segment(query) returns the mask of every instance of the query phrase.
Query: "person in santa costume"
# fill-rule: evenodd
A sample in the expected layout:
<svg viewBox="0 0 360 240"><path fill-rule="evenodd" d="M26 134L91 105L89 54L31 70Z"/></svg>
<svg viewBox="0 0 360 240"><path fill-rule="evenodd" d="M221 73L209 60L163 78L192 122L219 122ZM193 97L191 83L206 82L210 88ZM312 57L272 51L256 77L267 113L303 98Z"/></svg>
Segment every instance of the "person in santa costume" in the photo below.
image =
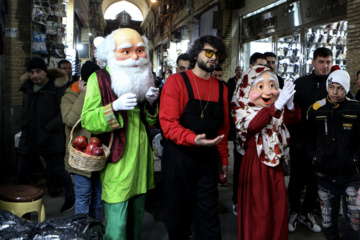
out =
<svg viewBox="0 0 360 240"><path fill-rule="evenodd" d="M282 161L288 161L289 155L289 148L288 143L290 137L286 125L299 121L301 117L301 112L298 106L293 103L294 89L295 85L290 81L286 82L283 89L279 90L279 83L277 77L269 68L261 66L252 66L243 73L242 81L238 81L232 101L232 111L237 131L238 151L244 156L241 163L239 178L237 210L239 240L288 240L288 232L287 196L285 186Z"/></svg>
<svg viewBox="0 0 360 240"><path fill-rule="evenodd" d="M97 50L97 58L108 62L106 68L98 71L90 76L87 83L87 87L82 114L82 127L99 137L107 146L112 132L114 138L111 149L111 153L104 169L100 172L102 185L102 199L104 203L106 225L105 234L105 239L140 239L142 220L145 204L145 195L148 190L154 188L153 154L147 134L147 125L153 125L157 121L158 109L156 101L159 94L158 89L153 87L154 81L151 70L151 66L148 56L148 48L147 39L132 29L124 28L113 31L100 45Z"/></svg>

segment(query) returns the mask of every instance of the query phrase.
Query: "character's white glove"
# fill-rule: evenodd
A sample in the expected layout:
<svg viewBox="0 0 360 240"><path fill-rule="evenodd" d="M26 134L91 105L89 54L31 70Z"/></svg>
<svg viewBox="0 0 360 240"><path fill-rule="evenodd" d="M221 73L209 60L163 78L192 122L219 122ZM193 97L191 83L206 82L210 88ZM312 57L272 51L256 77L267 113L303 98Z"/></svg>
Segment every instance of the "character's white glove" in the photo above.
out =
<svg viewBox="0 0 360 240"><path fill-rule="evenodd" d="M146 98L149 103L152 104L156 101L159 95L159 88L151 87L150 87L146 93Z"/></svg>
<svg viewBox="0 0 360 240"><path fill-rule="evenodd" d="M295 93L295 89L294 91L295 86L292 81L286 81L282 90L278 90L280 91L280 94L277 100L274 104L275 108L281 111L283 108L294 95ZM292 100L291 102L293 102ZM291 110L290 108L289 110Z"/></svg>
<svg viewBox="0 0 360 240"><path fill-rule="evenodd" d="M292 110L294 107L294 101L293 103L294 99L294 95L296 91L297 90L293 90L293 93L289 99L286 104L286 106L288 110ZM292 86L293 84L295 89L295 84L291 81L289 81Z"/></svg>
<svg viewBox="0 0 360 240"><path fill-rule="evenodd" d="M137 104L137 102L136 95L132 93L128 93L121 95L119 98L112 103L112 107L114 111L125 110L129 110L134 109L134 108Z"/></svg>

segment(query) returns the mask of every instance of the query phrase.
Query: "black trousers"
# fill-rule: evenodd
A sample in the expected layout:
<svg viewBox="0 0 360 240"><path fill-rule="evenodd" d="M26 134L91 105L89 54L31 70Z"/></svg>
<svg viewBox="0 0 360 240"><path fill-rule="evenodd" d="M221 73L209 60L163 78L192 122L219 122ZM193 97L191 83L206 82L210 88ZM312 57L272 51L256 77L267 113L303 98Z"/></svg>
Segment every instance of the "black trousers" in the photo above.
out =
<svg viewBox="0 0 360 240"><path fill-rule="evenodd" d="M299 213L306 214L313 211L317 204L317 185L315 175L314 168L311 162L308 158L306 154L305 148L292 145L290 147L290 179L288 187L288 197L290 209L290 214L294 212ZM304 186L306 189L305 198L301 205L301 197Z"/></svg>
<svg viewBox="0 0 360 240"><path fill-rule="evenodd" d="M55 184L54 182L56 178L59 179L64 190L64 194L66 198L74 197L75 194L72 181L70 174L66 171L65 167L64 158L64 153L54 153L52 154L44 154L40 155L45 159L47 165L47 169L48 173L47 172L48 187L54 186ZM17 180L16 179L17 184L31 184L32 173L34 164L39 159L39 155L24 155L20 154L19 159L18 165Z"/></svg>
<svg viewBox="0 0 360 240"><path fill-rule="evenodd" d="M169 211L169 224L168 228L169 234L169 240L180 240L189 239L191 223L193 226L196 240L214 240L221 239L220 228L220 223L218 213L218 192L217 188L218 178L218 164L217 151L209 148L206 153L198 149L191 153L186 153L182 152L170 141L165 141L162 163L162 174L164 187L164 191Z"/></svg>
<svg viewBox="0 0 360 240"><path fill-rule="evenodd" d="M340 239L349 240L359 240L360 238L360 179L356 178L349 182L342 184L335 184L319 178L317 179L318 185L318 194L319 196L322 215L322 220L323 230L327 240L336 240ZM343 239L339 235L338 216L340 205L340 200L342 200L344 217L345 220L343 226L342 231Z"/></svg>

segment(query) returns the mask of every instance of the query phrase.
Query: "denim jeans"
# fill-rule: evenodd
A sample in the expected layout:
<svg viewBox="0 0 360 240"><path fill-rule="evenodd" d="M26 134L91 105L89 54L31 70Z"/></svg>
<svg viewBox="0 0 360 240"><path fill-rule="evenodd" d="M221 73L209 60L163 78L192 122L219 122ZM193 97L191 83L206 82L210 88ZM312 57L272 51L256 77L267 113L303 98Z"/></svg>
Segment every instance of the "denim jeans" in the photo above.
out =
<svg viewBox="0 0 360 240"><path fill-rule="evenodd" d="M70 174L65 170L64 157L64 153L56 153L52 154L43 154L41 155L46 162L48 174L47 172L47 183L48 187L56 185L54 182L55 179L59 179L64 190L64 194L66 198L74 197L74 192L72 180ZM40 155L22 155L22 153L19 157L18 167L17 178L16 180L17 184L31 184L33 167L35 163L39 159Z"/></svg>
<svg viewBox="0 0 360 240"><path fill-rule="evenodd" d="M101 196L102 190L100 178L98 171L91 174L91 178L86 177L78 174L74 174L75 190L75 214L82 213L89 213L94 215L96 219L100 220L100 216L102 205Z"/></svg>

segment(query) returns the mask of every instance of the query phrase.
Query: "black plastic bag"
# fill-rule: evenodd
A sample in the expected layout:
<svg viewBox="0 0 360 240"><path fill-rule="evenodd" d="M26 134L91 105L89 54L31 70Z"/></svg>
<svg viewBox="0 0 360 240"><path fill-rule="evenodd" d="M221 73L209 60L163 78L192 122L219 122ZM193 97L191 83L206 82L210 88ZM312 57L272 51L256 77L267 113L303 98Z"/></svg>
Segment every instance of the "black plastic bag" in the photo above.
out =
<svg viewBox="0 0 360 240"><path fill-rule="evenodd" d="M15 240L28 240L32 239L32 235L34 227L35 227L35 223L25 220L24 220L12 213L6 210L2 209L0 209L0 239Z"/></svg>
<svg viewBox="0 0 360 240"><path fill-rule="evenodd" d="M81 240L79 239L90 240L103 240L102 231L102 227L100 222L87 214L77 214L65 219L50 219L46 220L39 224L35 227L34 232L33 239L36 240L61 239L74 239Z"/></svg>

